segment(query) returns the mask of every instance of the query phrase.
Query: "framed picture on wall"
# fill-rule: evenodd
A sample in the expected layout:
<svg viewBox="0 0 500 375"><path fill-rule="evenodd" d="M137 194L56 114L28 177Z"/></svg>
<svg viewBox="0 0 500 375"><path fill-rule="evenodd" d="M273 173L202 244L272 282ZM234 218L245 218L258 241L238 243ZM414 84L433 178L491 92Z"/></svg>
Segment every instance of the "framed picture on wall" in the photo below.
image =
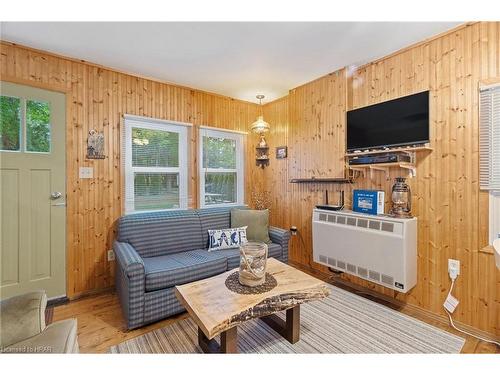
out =
<svg viewBox="0 0 500 375"><path fill-rule="evenodd" d="M276 147L276 159L282 159L287 158L287 146L279 146L281 147Z"/></svg>

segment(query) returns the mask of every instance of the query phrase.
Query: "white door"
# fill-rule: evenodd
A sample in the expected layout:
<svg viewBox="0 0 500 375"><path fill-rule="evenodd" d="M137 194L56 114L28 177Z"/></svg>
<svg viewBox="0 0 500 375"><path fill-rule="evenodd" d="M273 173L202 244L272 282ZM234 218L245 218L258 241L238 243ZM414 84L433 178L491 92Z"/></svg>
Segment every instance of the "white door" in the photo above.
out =
<svg viewBox="0 0 500 375"><path fill-rule="evenodd" d="M62 297L66 295L65 226L66 217L65 156L65 94L4 82L0 82L0 207L1 211L0 220L1 229L0 238L0 299L36 290L45 290L49 298Z"/></svg>

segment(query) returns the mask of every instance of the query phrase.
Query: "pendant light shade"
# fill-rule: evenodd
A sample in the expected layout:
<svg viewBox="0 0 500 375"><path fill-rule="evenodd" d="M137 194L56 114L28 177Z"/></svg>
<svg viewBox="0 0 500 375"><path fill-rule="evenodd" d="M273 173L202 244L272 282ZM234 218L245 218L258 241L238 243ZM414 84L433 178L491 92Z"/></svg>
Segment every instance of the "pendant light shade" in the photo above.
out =
<svg viewBox="0 0 500 375"><path fill-rule="evenodd" d="M251 130L256 133L259 134L269 131L270 127L268 123L265 121L264 120L262 115L260 116L258 116L256 121L251 125Z"/></svg>

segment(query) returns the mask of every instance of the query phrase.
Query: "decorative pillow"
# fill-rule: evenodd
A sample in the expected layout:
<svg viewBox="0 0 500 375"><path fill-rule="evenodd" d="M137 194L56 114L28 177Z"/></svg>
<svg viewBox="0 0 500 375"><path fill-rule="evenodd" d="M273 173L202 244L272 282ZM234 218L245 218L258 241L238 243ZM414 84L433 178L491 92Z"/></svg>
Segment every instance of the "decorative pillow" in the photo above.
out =
<svg viewBox="0 0 500 375"><path fill-rule="evenodd" d="M209 246L208 251L221 250L226 249L237 248L241 245L247 242L246 232L247 226L242 227L225 229L215 230L208 230L209 238Z"/></svg>
<svg viewBox="0 0 500 375"><path fill-rule="evenodd" d="M271 242L269 235L269 210L236 209L231 209L231 226L238 227L247 226L247 239L250 241L255 241L267 243Z"/></svg>

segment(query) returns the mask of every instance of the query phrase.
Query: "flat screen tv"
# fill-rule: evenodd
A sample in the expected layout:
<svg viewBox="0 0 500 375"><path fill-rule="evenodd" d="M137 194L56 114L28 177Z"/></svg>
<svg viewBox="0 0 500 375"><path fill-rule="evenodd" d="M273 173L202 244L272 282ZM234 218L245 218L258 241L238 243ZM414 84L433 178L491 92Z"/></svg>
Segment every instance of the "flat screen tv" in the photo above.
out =
<svg viewBox="0 0 500 375"><path fill-rule="evenodd" d="M353 110L347 112L347 147L348 151L362 150L398 146L421 144L429 142L429 91L419 93Z"/></svg>

